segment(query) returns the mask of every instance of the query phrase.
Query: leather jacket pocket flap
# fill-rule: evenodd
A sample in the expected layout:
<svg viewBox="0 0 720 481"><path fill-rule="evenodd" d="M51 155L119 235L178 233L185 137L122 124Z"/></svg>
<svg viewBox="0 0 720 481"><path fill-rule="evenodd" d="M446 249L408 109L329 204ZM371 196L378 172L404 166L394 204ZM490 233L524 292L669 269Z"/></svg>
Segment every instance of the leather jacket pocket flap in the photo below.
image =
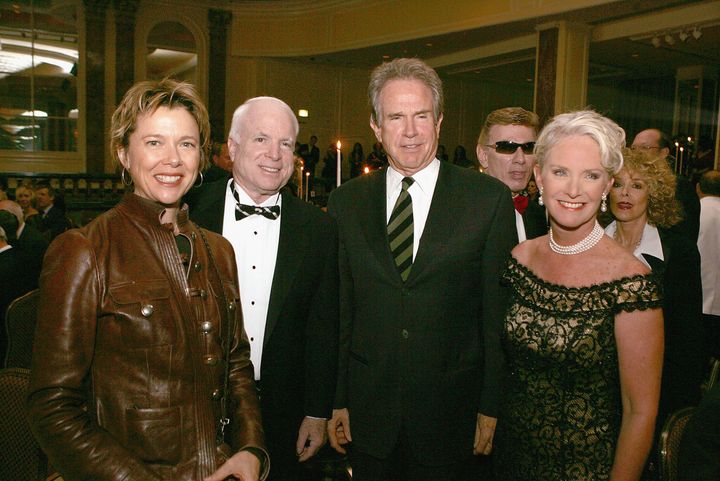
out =
<svg viewBox="0 0 720 481"><path fill-rule="evenodd" d="M164 299L170 297L170 287L166 279L159 279L152 281L137 281L129 283L124 283L109 287L109 293L115 303L122 305L154 300L155 299Z"/></svg>
<svg viewBox="0 0 720 481"><path fill-rule="evenodd" d="M181 418L181 410L179 405L174 407L142 409L134 407L126 409L127 423L127 445L144 461L149 463L170 464L176 464L180 461L182 453Z"/></svg>

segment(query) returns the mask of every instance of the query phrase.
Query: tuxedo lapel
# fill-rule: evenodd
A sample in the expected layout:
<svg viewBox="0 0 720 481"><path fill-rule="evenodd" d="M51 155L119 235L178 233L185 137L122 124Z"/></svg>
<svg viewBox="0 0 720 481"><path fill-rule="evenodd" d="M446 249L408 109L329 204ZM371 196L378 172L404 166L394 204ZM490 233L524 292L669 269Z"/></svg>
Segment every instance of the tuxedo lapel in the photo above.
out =
<svg viewBox="0 0 720 481"><path fill-rule="evenodd" d="M277 323L281 311L296 277L299 273L300 266L305 252L309 249L310 236L308 220L299 205L301 201L284 192L282 198L280 236L266 322L265 329L264 344L268 341Z"/></svg>
<svg viewBox="0 0 720 481"><path fill-rule="evenodd" d="M437 180L426 222L414 262L407 281L409 282L421 275L423 270L432 262L445 247L447 239L451 237L458 224L453 214L453 195L454 189L451 169L441 162Z"/></svg>
<svg viewBox="0 0 720 481"><path fill-rule="evenodd" d="M191 218L202 227L222 235L225 200L225 196L227 187L227 180L220 180L207 185L205 189L197 197L197 201L191 211Z"/></svg>

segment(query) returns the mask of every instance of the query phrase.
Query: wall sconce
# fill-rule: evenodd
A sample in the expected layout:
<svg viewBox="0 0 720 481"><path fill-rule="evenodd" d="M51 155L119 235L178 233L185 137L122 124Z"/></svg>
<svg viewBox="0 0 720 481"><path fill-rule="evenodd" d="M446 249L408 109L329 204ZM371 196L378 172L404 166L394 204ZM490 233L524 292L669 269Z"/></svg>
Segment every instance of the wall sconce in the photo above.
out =
<svg viewBox="0 0 720 481"><path fill-rule="evenodd" d="M299 109L298 112L298 117L305 118L309 117L309 111L306 109Z"/></svg>

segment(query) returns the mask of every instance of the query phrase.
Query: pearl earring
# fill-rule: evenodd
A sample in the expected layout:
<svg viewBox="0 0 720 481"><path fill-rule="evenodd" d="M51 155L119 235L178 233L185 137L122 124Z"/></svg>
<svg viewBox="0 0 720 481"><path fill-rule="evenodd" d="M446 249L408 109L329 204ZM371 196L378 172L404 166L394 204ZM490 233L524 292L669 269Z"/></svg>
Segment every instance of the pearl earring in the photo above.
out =
<svg viewBox="0 0 720 481"><path fill-rule="evenodd" d="M600 211L603 213L607 212L607 205L606 201L607 199L607 195L604 191L601 197L601 202Z"/></svg>
<svg viewBox="0 0 720 481"><path fill-rule="evenodd" d="M539 192L538 203L541 207L542 206L544 205L543 196L543 187L539 187Z"/></svg>

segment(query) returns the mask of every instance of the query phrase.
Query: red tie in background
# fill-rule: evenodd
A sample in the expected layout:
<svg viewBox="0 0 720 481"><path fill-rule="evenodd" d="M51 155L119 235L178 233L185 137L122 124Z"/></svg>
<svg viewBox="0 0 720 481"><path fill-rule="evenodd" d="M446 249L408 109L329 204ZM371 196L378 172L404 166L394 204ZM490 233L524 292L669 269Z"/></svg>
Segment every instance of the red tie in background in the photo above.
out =
<svg viewBox="0 0 720 481"><path fill-rule="evenodd" d="M529 201L529 197L522 195L516 195L513 199L514 206L517 211L522 215L525 211L528 205Z"/></svg>

